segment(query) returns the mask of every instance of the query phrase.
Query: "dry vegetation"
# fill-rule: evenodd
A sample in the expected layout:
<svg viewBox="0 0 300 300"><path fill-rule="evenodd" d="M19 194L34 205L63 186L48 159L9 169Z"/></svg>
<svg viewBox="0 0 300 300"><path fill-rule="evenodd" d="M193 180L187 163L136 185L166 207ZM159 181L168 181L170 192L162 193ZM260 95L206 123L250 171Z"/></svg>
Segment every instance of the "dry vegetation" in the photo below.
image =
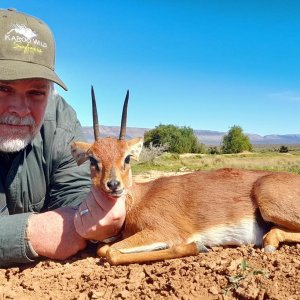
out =
<svg viewBox="0 0 300 300"><path fill-rule="evenodd" d="M250 152L238 154L217 154L213 155L207 154L186 154L180 155L176 154L164 153L154 159L149 160L145 159L133 165L133 171L135 175L142 174L153 173L153 171L168 172L176 172L202 170L209 170L223 168L238 168L264 170L277 171L285 171L300 174L300 147L293 146L288 153L279 153L273 146L271 149L262 147L256 150L256 152Z"/></svg>

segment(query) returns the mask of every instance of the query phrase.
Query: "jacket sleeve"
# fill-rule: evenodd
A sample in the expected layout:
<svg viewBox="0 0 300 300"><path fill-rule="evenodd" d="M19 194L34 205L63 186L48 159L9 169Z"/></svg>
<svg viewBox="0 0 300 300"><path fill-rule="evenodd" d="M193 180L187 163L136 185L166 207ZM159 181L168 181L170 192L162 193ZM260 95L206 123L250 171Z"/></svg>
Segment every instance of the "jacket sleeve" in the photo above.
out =
<svg viewBox="0 0 300 300"><path fill-rule="evenodd" d="M32 215L32 212L28 213L24 213L20 214L10 215L1 216L0 221L1 232L0 233L0 267L12 266L13 264L33 262L34 254L30 248L28 241L26 239L25 235L28 218Z"/></svg>

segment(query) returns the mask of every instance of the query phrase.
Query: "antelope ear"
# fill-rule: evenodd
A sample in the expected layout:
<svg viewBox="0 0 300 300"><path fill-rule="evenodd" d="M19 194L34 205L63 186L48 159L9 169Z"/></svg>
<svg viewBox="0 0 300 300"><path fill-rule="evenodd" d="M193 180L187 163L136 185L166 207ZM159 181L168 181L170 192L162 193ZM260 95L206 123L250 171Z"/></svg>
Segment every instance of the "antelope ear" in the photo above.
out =
<svg viewBox="0 0 300 300"><path fill-rule="evenodd" d="M78 165L80 165L86 161L89 157L87 153L87 152L91 146L92 145L87 143L81 142L73 142L71 145L71 153Z"/></svg>
<svg viewBox="0 0 300 300"><path fill-rule="evenodd" d="M143 146L143 138L141 137L137 138L135 138L127 141L128 147L129 145L129 150L128 154L132 156L133 159L138 160Z"/></svg>

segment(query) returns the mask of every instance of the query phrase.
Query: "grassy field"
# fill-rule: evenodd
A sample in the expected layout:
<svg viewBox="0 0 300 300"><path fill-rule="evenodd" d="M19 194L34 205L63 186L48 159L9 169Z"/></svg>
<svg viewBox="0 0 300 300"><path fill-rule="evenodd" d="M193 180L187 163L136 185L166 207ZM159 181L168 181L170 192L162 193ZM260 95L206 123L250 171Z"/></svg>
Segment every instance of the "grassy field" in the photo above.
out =
<svg viewBox="0 0 300 300"><path fill-rule="evenodd" d="M163 171L172 171L176 172L180 171L211 170L227 167L238 168L262 170L279 171L285 171L300 174L300 147L298 144L297 146L289 147L289 153L280 153L277 151L279 147L278 146L258 147L253 152L238 154L222 154L218 155L204 154L184 154L180 155L176 154L166 153L148 161L141 161L132 165L133 173L135 175L152 170Z"/></svg>

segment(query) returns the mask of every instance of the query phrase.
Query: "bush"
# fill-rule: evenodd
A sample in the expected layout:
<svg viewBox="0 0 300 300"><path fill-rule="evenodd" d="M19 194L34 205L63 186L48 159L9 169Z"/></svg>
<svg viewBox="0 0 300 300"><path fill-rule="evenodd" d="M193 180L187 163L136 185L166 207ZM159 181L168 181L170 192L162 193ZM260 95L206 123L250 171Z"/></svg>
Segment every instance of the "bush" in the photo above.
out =
<svg viewBox="0 0 300 300"><path fill-rule="evenodd" d="M153 162L155 158L161 156L164 152L168 150L169 146L167 144L163 145L159 145L155 146L151 143L150 144L148 147L143 147L142 151L140 155L139 160L141 162Z"/></svg>
<svg viewBox="0 0 300 300"><path fill-rule="evenodd" d="M289 151L288 147L283 145L279 148L279 153L288 153Z"/></svg>
<svg viewBox="0 0 300 300"><path fill-rule="evenodd" d="M220 154L220 149L219 151L218 147L214 146L212 146L208 148L207 153L210 154Z"/></svg>
<svg viewBox="0 0 300 300"><path fill-rule="evenodd" d="M230 128L229 132L225 135L224 135L222 143L222 152L226 154L235 153L240 153L244 151L252 151L252 146L250 142L249 137L244 134L242 129L240 126L234 125L234 126Z"/></svg>
<svg viewBox="0 0 300 300"><path fill-rule="evenodd" d="M153 129L146 132L144 136L144 142L145 146L149 146L151 142L153 146L164 145L166 144L169 145L168 151L174 153L180 153L178 154L187 153L200 153L204 152L204 145L200 143L194 133L192 128L188 127L178 127L174 125L164 125L160 124L162 125L157 126Z"/></svg>

